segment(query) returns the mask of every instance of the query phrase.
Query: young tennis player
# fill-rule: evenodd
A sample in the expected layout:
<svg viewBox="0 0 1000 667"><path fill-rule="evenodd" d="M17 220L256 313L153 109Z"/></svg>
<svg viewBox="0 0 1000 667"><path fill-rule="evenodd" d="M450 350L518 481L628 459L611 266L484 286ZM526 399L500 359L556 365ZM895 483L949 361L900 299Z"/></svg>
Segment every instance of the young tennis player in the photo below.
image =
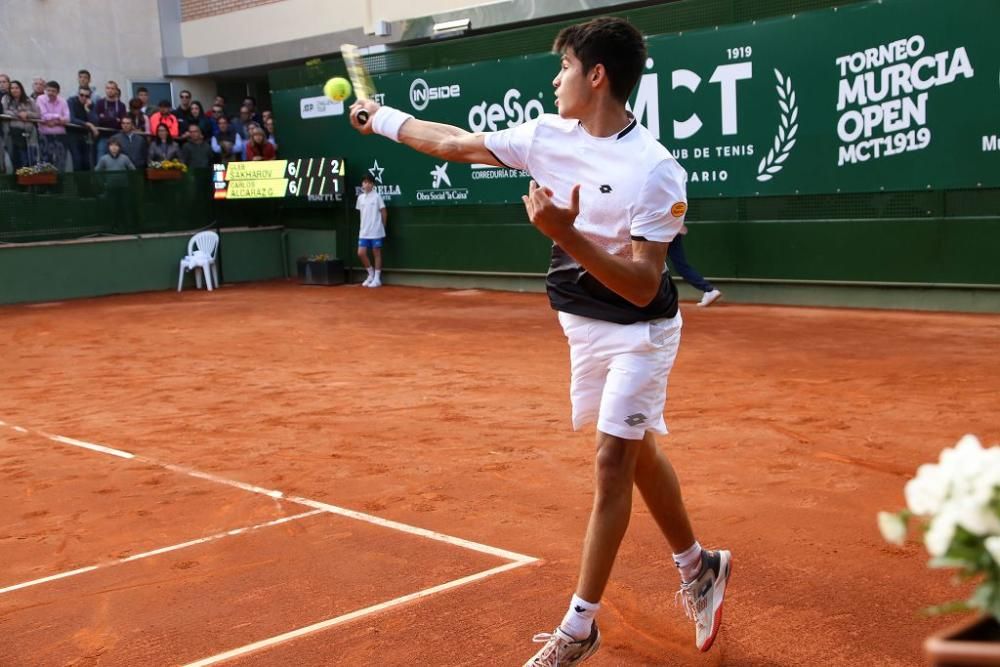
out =
<svg viewBox="0 0 1000 667"><path fill-rule="evenodd" d="M647 57L642 35L624 19L600 18L565 28L555 39L554 51L561 56L559 71L553 82L559 115L545 115L507 130L477 135L453 126L418 120L403 111L362 100L351 106L353 126L363 133L376 133L448 161L494 164L528 171L534 177L523 200L530 221L554 243L546 290L570 345L572 414L575 429L596 421L595 499L585 539L578 583L563 620L553 632L536 635L535 641L544 644L525 666L563 667L580 663L597 651L601 637L594 619L630 517L635 484L670 545L682 581L679 593L688 616L695 621L697 648L708 651L717 635L731 564L730 552L704 550L693 535L674 469L656 444L655 434L667 434L663 416L667 379L678 349L682 324L676 289L664 267L669 244L681 228L686 211L686 172L626 109L626 101L641 75ZM369 114L368 123L359 124L356 114L363 110Z"/></svg>

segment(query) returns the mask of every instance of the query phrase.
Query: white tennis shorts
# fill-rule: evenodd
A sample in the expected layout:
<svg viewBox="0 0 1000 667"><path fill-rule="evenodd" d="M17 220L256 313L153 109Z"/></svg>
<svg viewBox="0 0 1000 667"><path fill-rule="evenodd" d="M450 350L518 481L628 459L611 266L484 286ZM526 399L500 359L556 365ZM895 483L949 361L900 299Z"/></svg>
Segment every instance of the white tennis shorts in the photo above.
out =
<svg viewBox="0 0 1000 667"><path fill-rule="evenodd" d="M570 392L574 430L596 421L599 432L631 440L641 440L648 429L661 434L667 434L663 413L667 392L667 381L679 347L682 319L679 311L675 317L625 325L559 312L558 317L569 342L572 374Z"/></svg>

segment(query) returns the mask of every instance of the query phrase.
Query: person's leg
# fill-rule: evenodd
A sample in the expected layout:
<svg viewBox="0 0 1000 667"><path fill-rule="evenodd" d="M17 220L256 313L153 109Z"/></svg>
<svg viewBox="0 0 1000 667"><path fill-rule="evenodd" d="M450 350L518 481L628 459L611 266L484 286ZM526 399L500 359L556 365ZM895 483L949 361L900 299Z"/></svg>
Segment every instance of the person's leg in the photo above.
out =
<svg viewBox="0 0 1000 667"><path fill-rule="evenodd" d="M374 271L368 256L367 248L368 248L370 241L369 239L359 239L359 244L357 252L359 258L367 272L366 278L362 284L365 288L369 286L374 276Z"/></svg>
<svg viewBox="0 0 1000 667"><path fill-rule="evenodd" d="M652 432L646 432L636 464L635 481L646 504L672 549L674 562L681 574L681 595L686 613L696 624L696 645L702 652L710 649L721 626L722 609L731 567L731 555L729 551L705 551L695 539L683 501L677 475L669 461L659 448Z"/></svg>
<svg viewBox="0 0 1000 667"><path fill-rule="evenodd" d="M678 477L669 461L657 445L654 433L648 430L639 448L635 472L635 482L646 504L674 553L683 553L695 544L695 539L681 493Z"/></svg>
<svg viewBox="0 0 1000 667"><path fill-rule="evenodd" d="M628 440L598 431L595 461L595 497L585 538L577 588L565 616L554 633L537 635L535 640L546 644L525 665L525 667L551 667L566 664L577 664L594 654L600 645L600 633L594 621L620 546L630 520L636 459L641 441Z"/></svg>
<svg viewBox="0 0 1000 667"><path fill-rule="evenodd" d="M357 254L363 265L366 270L371 268L371 263L369 259L366 247L362 245L358 247Z"/></svg>
<svg viewBox="0 0 1000 667"><path fill-rule="evenodd" d="M373 242L372 250L374 258L374 272L369 287L381 287L382 251L382 239L375 239Z"/></svg>
<svg viewBox="0 0 1000 667"><path fill-rule="evenodd" d="M594 501L585 539L576 596L596 605L603 596L620 544L629 525L632 503L632 490L635 479L636 463L643 442L629 440L598 432L595 462L595 492Z"/></svg>
<svg viewBox="0 0 1000 667"><path fill-rule="evenodd" d="M710 292L714 290L712 284L708 281L693 267L688 263L684 249L683 242L683 235L677 235L670 243L668 250L668 257L677 271L688 283L704 292Z"/></svg>

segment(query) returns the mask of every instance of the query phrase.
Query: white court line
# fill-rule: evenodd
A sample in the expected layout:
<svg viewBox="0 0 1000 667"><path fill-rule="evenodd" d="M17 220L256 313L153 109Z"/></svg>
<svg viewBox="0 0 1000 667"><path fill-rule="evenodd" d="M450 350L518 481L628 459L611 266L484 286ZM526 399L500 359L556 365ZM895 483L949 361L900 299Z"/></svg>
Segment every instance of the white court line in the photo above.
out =
<svg viewBox="0 0 1000 667"><path fill-rule="evenodd" d="M111 448L62 436L49 434L39 431L40 434L54 441L87 449L98 452L107 454L126 459L133 459L137 457L134 454L121 450Z"/></svg>
<svg viewBox="0 0 1000 667"><path fill-rule="evenodd" d="M101 564L85 567L6 587L0 589L0 594L6 593L82 574L96 570L126 563L190 547L223 538L229 536L233 536L323 513L323 511L318 509L312 511L285 517L265 523L235 529L142 553Z"/></svg>
<svg viewBox="0 0 1000 667"><path fill-rule="evenodd" d="M503 572L537 562L537 558L394 521L310 499L294 496L286 496L283 492L256 486L177 465L163 463L147 457L66 437L33 431L56 442L158 466L171 471L273 498L311 507L315 510L351 518L394 530L438 541L512 561L506 564L417 592L263 640L191 663L184 667L197 667L214 664L314 633L352 620L441 592L469 584ZM70 576L81 572L57 574L54 578ZM0 421L4 425L16 427Z"/></svg>
<svg viewBox="0 0 1000 667"><path fill-rule="evenodd" d="M351 518L394 530L454 545L463 548L526 564L536 562L537 558L406 524L386 519L373 515L297 496L288 496L282 491L256 486L178 465L165 463L140 455L67 437L51 434L41 431L33 431L51 440L61 443L115 456L134 460L163 468L174 472L228 486L275 499L280 499L345 517Z"/></svg>
<svg viewBox="0 0 1000 667"><path fill-rule="evenodd" d="M410 594L326 620L262 640L184 665L183 667L204 667L232 659L253 652L278 645L298 638L415 600L458 587L525 565L525 562L512 562L500 566Z"/></svg>
<svg viewBox="0 0 1000 667"><path fill-rule="evenodd" d="M34 580L14 585L0 589L0 595L9 592L69 577L78 575L98 569L99 566L88 566L86 567L77 569Z"/></svg>
<svg viewBox="0 0 1000 667"><path fill-rule="evenodd" d="M523 564L537 562L537 558L451 536L426 529L416 527L394 521L317 501L293 496L286 496L286 500L325 511L331 513L388 528L442 542Z"/></svg>

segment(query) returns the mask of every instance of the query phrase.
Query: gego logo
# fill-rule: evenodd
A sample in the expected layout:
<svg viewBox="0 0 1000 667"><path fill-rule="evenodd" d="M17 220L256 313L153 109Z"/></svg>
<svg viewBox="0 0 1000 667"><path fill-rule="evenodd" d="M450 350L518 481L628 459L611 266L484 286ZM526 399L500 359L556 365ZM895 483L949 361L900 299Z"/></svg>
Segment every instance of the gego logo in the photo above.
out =
<svg viewBox="0 0 1000 667"><path fill-rule="evenodd" d="M425 109L432 100L456 98L460 97L461 92L461 88L459 84L454 84L443 86L433 87L429 87L425 80L421 78L416 78L411 84L409 91L409 97L412 107L416 110L420 111Z"/></svg>
<svg viewBox="0 0 1000 667"><path fill-rule="evenodd" d="M484 101L470 109L468 119L469 126L475 133L486 130L495 131L502 128L497 124L506 121L505 127L510 128L521 124L526 121L539 117L545 112L541 101L537 99L531 99L523 105L519 102L521 95L520 91L516 89L509 89L504 96L503 104L488 104Z"/></svg>

